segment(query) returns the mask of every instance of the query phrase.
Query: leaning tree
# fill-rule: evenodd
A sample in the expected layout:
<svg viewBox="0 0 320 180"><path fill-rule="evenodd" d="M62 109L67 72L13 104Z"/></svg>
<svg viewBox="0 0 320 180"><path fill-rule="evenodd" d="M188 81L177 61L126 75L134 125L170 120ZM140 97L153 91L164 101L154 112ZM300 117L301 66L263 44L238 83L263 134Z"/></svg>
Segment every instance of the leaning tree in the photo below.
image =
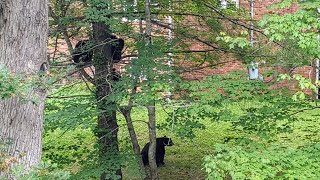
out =
<svg viewBox="0 0 320 180"><path fill-rule="evenodd" d="M47 4L47 0L35 0L31 1L17 0L0 0L0 65L5 65L13 74L20 75L25 83L35 78L40 70L43 70L46 63L47 51L48 12ZM39 163L41 156L41 141L43 118L44 102L46 91L38 86L30 86L21 97L13 94L10 99L0 100L0 143L9 142L6 147L5 152L14 159L17 164L23 165L25 170Z"/></svg>

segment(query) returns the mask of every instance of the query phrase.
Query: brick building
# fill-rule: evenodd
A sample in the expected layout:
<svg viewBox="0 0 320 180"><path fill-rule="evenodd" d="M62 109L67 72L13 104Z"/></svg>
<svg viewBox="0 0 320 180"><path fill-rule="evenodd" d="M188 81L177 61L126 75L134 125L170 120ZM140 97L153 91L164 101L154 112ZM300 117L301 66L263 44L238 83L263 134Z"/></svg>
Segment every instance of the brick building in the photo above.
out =
<svg viewBox="0 0 320 180"><path fill-rule="evenodd" d="M195 80L200 80L204 77L208 75L221 74L226 74L233 70L242 70L247 71L246 65L244 64L234 56L230 54L225 54L221 53L219 58L225 62L213 68L202 68L200 69L182 73L182 76L188 79ZM234 3L236 7L246 9L248 17L252 16L252 19L257 20L261 19L263 15L270 12L271 10L267 8L267 6L278 1L279 0L220 0L221 7L226 7L233 3ZM295 73L301 74L305 77L309 78L314 79L315 75L315 68L311 66L307 66L295 68L290 68L277 66L272 68L284 73L289 71L294 74ZM297 5L294 5L285 9L281 9L279 13L293 12L297 9ZM292 88L294 87L294 83L286 82L282 82L277 84L279 86L289 86ZM130 58L125 58L127 59L122 60L123 64L118 64L117 69L121 72L121 67L129 61L130 61ZM196 44L191 44L191 49L200 49L204 47L200 44L194 43ZM259 71L260 74L264 72L266 69L270 69L270 67L266 67L262 64L260 64ZM58 52L61 51L65 52L67 50L66 45L59 45ZM253 33L252 40L255 41L258 34ZM274 77L263 78L267 81ZM78 40L72 39L74 45ZM166 30L161 29L168 34L171 33ZM159 30L159 27L155 27L155 29ZM180 62L175 61L176 65ZM137 27L139 26L138 24L139 22L137 20ZM63 42L58 41L62 44ZM53 49L50 50L53 51Z"/></svg>
<svg viewBox="0 0 320 180"><path fill-rule="evenodd" d="M218 66L214 68L207 68L196 70L192 72L183 73L183 77L188 79L199 80L208 75L219 74L227 74L233 70L242 70L247 71L246 65L233 56L231 55L223 54L221 59L222 59L228 63ZM232 3L236 7L245 9L249 16L255 21L262 19L263 15L269 13L274 11L268 8L268 6L279 1L280 0L233 0L229 1L225 0L220 0L221 6L225 8ZM271 68L277 72L282 73L299 74L314 81L316 78L316 69L314 64L309 64L311 65L300 67L284 67L276 65ZM283 81L275 84L279 87L287 86L293 89L295 88L296 82L290 81ZM296 11L299 5L295 4L293 6L276 11L279 13L290 13ZM259 74L263 74L264 71L269 70L271 67L267 67L263 64L259 64ZM253 33L249 35L253 37L249 37L254 43L258 38L258 34L253 32ZM264 81L269 81L277 77L264 77Z"/></svg>

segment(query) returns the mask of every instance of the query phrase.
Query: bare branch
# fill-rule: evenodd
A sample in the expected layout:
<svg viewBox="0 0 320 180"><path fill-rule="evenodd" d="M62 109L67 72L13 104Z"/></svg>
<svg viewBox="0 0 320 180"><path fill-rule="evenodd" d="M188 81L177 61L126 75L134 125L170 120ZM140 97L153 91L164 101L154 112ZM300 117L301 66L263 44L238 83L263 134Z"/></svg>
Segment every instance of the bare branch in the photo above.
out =
<svg viewBox="0 0 320 180"><path fill-rule="evenodd" d="M93 96L89 94L87 95L79 95L65 96L47 96L47 98L56 99L66 99L71 98L84 97L88 97Z"/></svg>

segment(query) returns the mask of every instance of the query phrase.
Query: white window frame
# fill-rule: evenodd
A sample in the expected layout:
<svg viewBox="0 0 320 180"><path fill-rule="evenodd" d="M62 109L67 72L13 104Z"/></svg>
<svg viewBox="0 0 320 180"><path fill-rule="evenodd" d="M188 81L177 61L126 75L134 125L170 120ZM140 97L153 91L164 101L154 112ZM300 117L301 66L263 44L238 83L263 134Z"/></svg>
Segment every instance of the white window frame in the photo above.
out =
<svg viewBox="0 0 320 180"><path fill-rule="evenodd" d="M240 2L240 0L220 0L220 4L223 9L227 8L227 6L229 3L230 2L235 4L237 8L239 8Z"/></svg>

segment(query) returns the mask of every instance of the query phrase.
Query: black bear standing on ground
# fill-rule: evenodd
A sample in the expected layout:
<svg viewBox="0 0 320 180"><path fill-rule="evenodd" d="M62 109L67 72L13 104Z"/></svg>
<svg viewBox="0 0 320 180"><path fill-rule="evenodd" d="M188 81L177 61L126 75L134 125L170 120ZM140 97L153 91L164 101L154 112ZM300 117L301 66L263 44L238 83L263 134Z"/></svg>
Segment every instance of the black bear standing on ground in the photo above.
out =
<svg viewBox="0 0 320 180"><path fill-rule="evenodd" d="M74 63L87 62L88 62L92 61L93 55L93 49L92 45L94 45L88 40L80 40L76 45L72 54L73 59ZM116 36L112 35L111 36L111 51L112 55L113 63L118 63L121 59L122 51L124 47L124 40L121 38L117 38Z"/></svg>
<svg viewBox="0 0 320 180"><path fill-rule="evenodd" d="M170 146L174 145L174 144L171 139L165 136L164 137L158 138L156 140L156 162L157 166L158 166L166 164L164 162L165 150L165 146ZM150 144L150 142L144 146L144 147L141 152L141 154L144 165L148 165L149 162L148 157L148 152Z"/></svg>

